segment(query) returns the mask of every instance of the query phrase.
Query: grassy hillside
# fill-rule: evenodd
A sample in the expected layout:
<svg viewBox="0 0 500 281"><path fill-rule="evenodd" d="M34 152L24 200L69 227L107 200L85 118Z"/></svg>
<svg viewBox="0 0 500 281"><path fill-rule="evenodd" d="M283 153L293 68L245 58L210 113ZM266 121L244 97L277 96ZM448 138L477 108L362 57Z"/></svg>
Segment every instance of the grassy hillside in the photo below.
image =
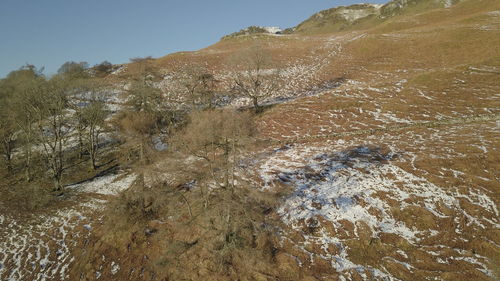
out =
<svg viewBox="0 0 500 281"><path fill-rule="evenodd" d="M107 192L106 185L125 193L82 193L83 201L71 208L84 218L55 214L39 232L62 226L55 234L65 242L64 256L68 268L53 263L52 279L95 280L239 280L498 280L500 259L499 203L500 139L498 128L500 118L500 2L496 0L439 1L435 0L394 0L380 7L364 4L335 8L320 12L298 25L293 33L284 35L250 34L228 38L198 51L176 53L148 61L152 84L162 92L165 101L185 99L176 92L174 77L193 65L203 65L213 75L218 93L227 98L223 111L202 110L168 133L169 149L163 152L154 151L150 163L130 166L134 174L99 178L80 184L84 190L96 190L95 184ZM262 100L262 111L250 114L247 101L229 96L234 90L234 59L255 46L273 58L265 73L280 72L275 78L280 86ZM0 279L18 265L27 277L48 271L40 266L32 270L29 261L36 256L34 248L19 256L15 254L27 245L0 238L0 248L10 245L13 250L0 254ZM127 85L138 78L144 65L132 62L104 78L122 94L115 102L126 105ZM203 138L216 136L231 127L221 145L212 152L213 138L203 144ZM57 241L40 250L52 261L57 261ZM23 241L43 241L45 235L22 233ZM192 144L202 143L198 156L192 152ZM0 215L0 227L12 225ZM128 154L126 145L118 154ZM6 238L16 232L1 232ZM245 137L229 145L243 133ZM67 235L71 225L75 233Z"/></svg>

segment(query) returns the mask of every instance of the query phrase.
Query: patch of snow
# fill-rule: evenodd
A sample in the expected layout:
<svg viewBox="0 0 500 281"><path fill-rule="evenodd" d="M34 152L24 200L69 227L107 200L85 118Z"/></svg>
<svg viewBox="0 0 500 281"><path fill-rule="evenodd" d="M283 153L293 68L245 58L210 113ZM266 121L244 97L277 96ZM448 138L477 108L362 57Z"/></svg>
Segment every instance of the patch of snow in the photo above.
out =
<svg viewBox="0 0 500 281"><path fill-rule="evenodd" d="M406 259L408 259L408 256L407 255L404 251L400 250L395 251Z"/></svg>
<svg viewBox="0 0 500 281"><path fill-rule="evenodd" d="M346 8L341 10L337 12L346 20L350 22L352 22L359 19L364 18L368 16L373 14L373 12L371 10L367 9L348 9Z"/></svg>
<svg viewBox="0 0 500 281"><path fill-rule="evenodd" d="M282 29L279 27L263 27L268 33L272 34L276 34L282 32Z"/></svg>
<svg viewBox="0 0 500 281"><path fill-rule="evenodd" d="M119 264L118 264L113 261L111 264L111 274L114 275L120 270L120 268Z"/></svg>
<svg viewBox="0 0 500 281"><path fill-rule="evenodd" d="M61 209L54 213L39 215L27 221L19 221L9 216L5 223L0 229L0 262L3 266L0 267L0 280L24 280L29 277L30 280L63 280L67 279L67 270L74 259L71 255L71 248L77 244L76 238L81 236L82 234L78 232L82 224L87 223L88 219L84 216L88 212L92 212L99 208L98 202L89 203L87 204L78 204L75 206ZM7 272L5 266L9 260L9 267Z"/></svg>
<svg viewBox="0 0 500 281"><path fill-rule="evenodd" d="M322 227L316 218L322 218L331 223L334 229L339 230L344 229L343 222L348 221L354 228L352 235L357 236L361 222L369 228L372 237L377 237L381 233L392 233L403 238L410 244L418 244L422 238L439 234L438 230L410 227L393 216L392 209L397 208L403 210L409 206L423 207L437 218L449 217L441 211L443 206L463 214L467 218L468 224L474 224L480 227L489 222L484 218L471 216L462 208L459 200L464 198L474 204L482 207L485 211L498 216L498 211L494 202L489 196L476 190L469 190L469 194L458 193L456 189L447 190L440 187L393 164L391 160L393 153L381 154L368 147L359 147L339 152L325 152L332 148L295 145L273 151L269 157L259 165L259 174L263 183L263 188L271 189L277 181L293 186L296 190L277 211L283 221L293 229L303 234L305 240L304 245L310 243L322 245L324 249L333 244L341 249L339 254L325 256L324 259L332 261L332 266L340 272L354 269L368 270L362 266L350 262L343 241ZM313 235L304 235L304 227L317 223L320 230ZM450 230L458 233L462 231L460 224L456 223L455 229ZM413 266L395 260L411 271ZM344 141L337 141L337 146L348 146ZM407 259L406 253L402 252L400 255ZM461 171L453 171L458 175ZM306 251L302 245L298 247Z"/></svg>
<svg viewBox="0 0 500 281"><path fill-rule="evenodd" d="M481 262L477 259L472 257L451 257L451 259L458 260L466 261L466 262L480 266L481 267L477 269L490 277L494 277L494 275L492 271L488 269L488 268L485 264Z"/></svg>
<svg viewBox="0 0 500 281"><path fill-rule="evenodd" d="M127 68L125 65L123 65L119 67L115 70L110 73L113 75L117 75L124 72Z"/></svg>
<svg viewBox="0 0 500 281"><path fill-rule="evenodd" d="M488 12L487 14L491 16L498 17L500 17L500 10L496 10L494 11Z"/></svg>
<svg viewBox="0 0 500 281"><path fill-rule="evenodd" d="M448 8L452 6L453 5L453 1L451 0L444 0L443 3L445 8Z"/></svg>
<svg viewBox="0 0 500 281"><path fill-rule="evenodd" d="M94 193L106 195L116 195L120 193L120 192L129 188L136 178L136 175L121 175L112 174L99 177L87 182L82 183L69 186L67 187L77 190L81 192Z"/></svg>
<svg viewBox="0 0 500 281"><path fill-rule="evenodd" d="M161 136L154 136L152 140L155 150L159 151L163 151L167 149L168 148L168 144L164 142L163 141Z"/></svg>

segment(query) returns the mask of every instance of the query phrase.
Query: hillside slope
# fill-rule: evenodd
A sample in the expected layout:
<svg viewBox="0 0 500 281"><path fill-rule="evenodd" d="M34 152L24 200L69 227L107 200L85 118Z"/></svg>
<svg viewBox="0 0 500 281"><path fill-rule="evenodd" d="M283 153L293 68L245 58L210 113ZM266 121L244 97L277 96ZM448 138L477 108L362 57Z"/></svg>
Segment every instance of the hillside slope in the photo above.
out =
<svg viewBox="0 0 500 281"><path fill-rule="evenodd" d="M255 117L259 139L264 145L249 153L236 172L255 189L273 194L289 191L277 208L265 210L265 216L280 222L272 228L279 237L272 246L269 261L247 265L255 271L246 280L497 280L500 276L500 224L498 210L500 195L500 2L495 0L438 1L434 0L395 0L382 6L364 4L322 11L299 25L291 35L250 34L226 39L199 51L172 54L152 61L152 67L161 74L155 85L166 92L172 92L171 76L187 65L202 64L211 70L219 83L219 91L226 93L231 87L229 61L239 51L258 44L273 55L276 65L281 68L279 89L264 100L265 110ZM113 194L96 195L91 191L90 204L99 198L99 208L90 208L84 203L71 207L79 212L51 215L61 237L44 247L34 247L8 239L0 242L0 279L27 280L143 280L176 280L165 272L174 266L163 259L171 248L164 242L177 239L191 246L176 259L191 280L238 280L238 272L223 274L212 267L209 251L191 228L172 233L175 222L168 213L131 234L129 240L110 231L109 222L102 219L103 205ZM113 103L124 106L127 85L136 73L132 62L105 78L116 85L117 96ZM23 241L46 241L47 236L22 233ZM239 108L249 105L247 100L235 98L225 106ZM13 225L8 217L0 216L1 229ZM127 177L118 182L124 190L131 185ZM241 264L241 260L227 261L229 266ZM13 230L6 235L13 238L18 230ZM64 249L61 255L56 254L62 244ZM159 231L149 233L153 225Z"/></svg>

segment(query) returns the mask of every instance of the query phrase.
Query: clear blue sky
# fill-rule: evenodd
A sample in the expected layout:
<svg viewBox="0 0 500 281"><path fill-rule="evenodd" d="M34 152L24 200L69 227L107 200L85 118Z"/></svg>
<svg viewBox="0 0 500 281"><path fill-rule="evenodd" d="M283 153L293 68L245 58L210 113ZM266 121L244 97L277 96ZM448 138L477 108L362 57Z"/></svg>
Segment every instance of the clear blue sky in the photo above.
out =
<svg viewBox="0 0 500 281"><path fill-rule="evenodd" d="M129 58L147 56L159 57L177 51L197 50L217 42L222 36L251 25L290 27L294 26L314 13L332 7L361 2L352 0L259 0L245 1L223 0L172 1L150 0L0 0L0 77L5 77L9 72L29 63L40 67L44 66L46 74L54 73L60 65L67 61L86 61L91 65L107 60L113 63L126 63ZM368 2L377 3L388 2L383 0L374 0Z"/></svg>

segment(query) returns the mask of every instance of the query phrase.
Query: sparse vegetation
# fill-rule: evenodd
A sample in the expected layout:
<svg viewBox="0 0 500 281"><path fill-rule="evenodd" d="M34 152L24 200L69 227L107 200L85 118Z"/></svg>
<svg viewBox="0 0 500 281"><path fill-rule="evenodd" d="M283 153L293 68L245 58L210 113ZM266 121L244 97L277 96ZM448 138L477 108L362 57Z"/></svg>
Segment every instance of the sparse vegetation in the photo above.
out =
<svg viewBox="0 0 500 281"><path fill-rule="evenodd" d="M255 45L230 58L230 62L232 66L232 86L232 90L238 95L250 99L253 106L256 112L260 112L262 109L261 104L262 100L271 96L271 94L277 90L279 86L279 68L274 62L271 54L259 45Z"/></svg>
<svg viewBox="0 0 500 281"><path fill-rule="evenodd" d="M191 110L203 109L205 108L212 109L215 107L216 95L215 91L217 82L214 76L205 66L199 65L189 65L180 71L178 77L176 79L184 91L184 95L187 97L188 103L191 107Z"/></svg>
<svg viewBox="0 0 500 281"><path fill-rule="evenodd" d="M97 168L97 159L99 148L99 139L106 126L105 120L107 115L107 111L104 103L96 98L94 98L86 106L77 109L79 118L79 127L82 134L82 138L83 144L90 157L91 166L95 171Z"/></svg>
<svg viewBox="0 0 500 281"><path fill-rule="evenodd" d="M45 76L42 70L28 64L0 81L0 270L0 279L95 280L354 280L495 280L498 276L498 172L499 72L500 67L497 30L499 4L491 0L464 0L443 10L443 0L394 1L380 8L364 4L321 12L296 28L283 31L291 36L263 36L264 28L250 28L203 50L173 54L162 58L133 58L128 65L113 66L106 61L91 68L85 63L67 62L53 76Z"/></svg>
<svg viewBox="0 0 500 281"><path fill-rule="evenodd" d="M223 37L222 40L227 39L233 38L239 36L245 35L262 34L268 33L268 32L265 28L257 26L251 26L236 32L232 33Z"/></svg>
<svg viewBox="0 0 500 281"><path fill-rule="evenodd" d="M96 72L96 74L98 77L102 77L110 74L113 70L113 64L112 64L108 61L103 61L103 62L94 66L93 68Z"/></svg>
<svg viewBox="0 0 500 281"><path fill-rule="evenodd" d="M73 163L73 147L72 140L75 136L77 129L80 145L86 145L85 151L89 152L90 160L94 167L98 152L98 140L105 117L104 105L95 101L90 102L88 107L81 108L73 104L74 95L87 91L97 91L87 72L85 63L68 62L61 67L58 74L50 78L45 77L41 71L30 65L25 66L19 70L11 72L8 77L1 82L0 89L2 98L0 102L4 116L1 123L2 133L2 150L10 177L15 178L21 171L25 174L24 178L26 182L36 181L29 186L35 186L45 181L44 172L38 170L36 176L34 169L34 159L41 157L45 160L37 163L50 173L53 183L53 189L59 193L63 191L63 176L65 172ZM18 159L12 158L15 152ZM71 110L76 110L76 114ZM84 152L80 149L80 154Z"/></svg>

